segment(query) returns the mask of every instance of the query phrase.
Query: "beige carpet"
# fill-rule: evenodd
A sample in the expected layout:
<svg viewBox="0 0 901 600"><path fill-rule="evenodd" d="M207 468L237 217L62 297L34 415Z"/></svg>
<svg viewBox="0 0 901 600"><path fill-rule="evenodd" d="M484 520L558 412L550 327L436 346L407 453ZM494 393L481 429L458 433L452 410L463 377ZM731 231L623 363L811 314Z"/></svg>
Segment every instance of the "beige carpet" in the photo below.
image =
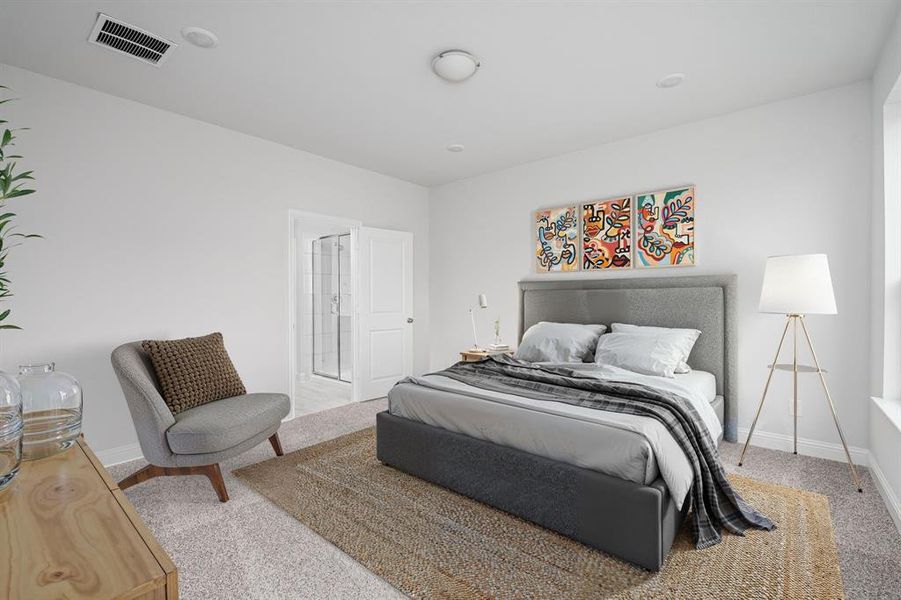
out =
<svg viewBox="0 0 901 600"><path fill-rule="evenodd" d="M772 518L779 526L775 532L749 532L746 537L726 535L723 543L701 552L694 549L686 528L679 534L664 569L658 574L649 573L532 524L380 464L375 457L373 427L235 471L239 478L401 591L415 597L488 598L492 597L621 598L772 598L800 599L843 598L843 593L828 502L824 495L735 476L731 478L746 500Z"/></svg>

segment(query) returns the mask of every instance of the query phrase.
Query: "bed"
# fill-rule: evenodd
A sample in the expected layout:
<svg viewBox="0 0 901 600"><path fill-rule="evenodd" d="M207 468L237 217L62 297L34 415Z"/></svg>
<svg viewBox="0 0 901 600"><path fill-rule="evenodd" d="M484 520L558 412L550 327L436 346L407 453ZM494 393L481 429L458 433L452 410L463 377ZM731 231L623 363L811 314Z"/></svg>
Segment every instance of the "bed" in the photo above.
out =
<svg viewBox="0 0 901 600"><path fill-rule="evenodd" d="M644 438L611 422L567 413L566 405L545 402L539 410L525 398L511 403L488 393L476 394L443 382L429 387L401 383L389 394L389 410L377 415L377 454L381 462L512 513L651 570L660 569L689 506L686 501L680 511ZM735 439L735 276L704 276L602 280L531 281L520 283L520 336L531 325L539 321L612 324L618 322L669 327L690 327L703 331L687 361L697 373L691 383L715 410L725 439Z"/></svg>

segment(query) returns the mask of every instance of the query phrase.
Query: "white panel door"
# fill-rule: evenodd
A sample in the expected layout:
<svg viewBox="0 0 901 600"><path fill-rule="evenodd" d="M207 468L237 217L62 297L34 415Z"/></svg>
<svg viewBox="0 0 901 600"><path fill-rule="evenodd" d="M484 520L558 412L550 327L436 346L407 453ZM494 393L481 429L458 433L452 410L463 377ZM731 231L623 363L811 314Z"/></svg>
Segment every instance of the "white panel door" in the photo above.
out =
<svg viewBox="0 0 901 600"><path fill-rule="evenodd" d="M358 387L360 400L383 397L398 380L412 373L413 353L413 233L361 227L359 234L360 289L359 316L359 350Z"/></svg>

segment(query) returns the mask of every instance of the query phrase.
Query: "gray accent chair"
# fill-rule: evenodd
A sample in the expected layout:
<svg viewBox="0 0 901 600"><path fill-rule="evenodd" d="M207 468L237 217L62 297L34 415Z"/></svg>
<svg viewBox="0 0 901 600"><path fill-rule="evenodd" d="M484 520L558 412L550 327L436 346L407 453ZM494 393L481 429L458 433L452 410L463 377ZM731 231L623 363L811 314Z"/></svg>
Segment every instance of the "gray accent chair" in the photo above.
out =
<svg viewBox="0 0 901 600"><path fill-rule="evenodd" d="M164 401L149 357L137 341L118 346L111 354L111 361L131 413L144 457L150 464L119 482L120 490L159 476L188 475L203 475L209 478L221 502L229 501L218 463L242 453L268 439L278 457L284 454L277 433L282 420L290 412L290 402L287 394L257 393L228 398L195 407L173 415Z"/></svg>

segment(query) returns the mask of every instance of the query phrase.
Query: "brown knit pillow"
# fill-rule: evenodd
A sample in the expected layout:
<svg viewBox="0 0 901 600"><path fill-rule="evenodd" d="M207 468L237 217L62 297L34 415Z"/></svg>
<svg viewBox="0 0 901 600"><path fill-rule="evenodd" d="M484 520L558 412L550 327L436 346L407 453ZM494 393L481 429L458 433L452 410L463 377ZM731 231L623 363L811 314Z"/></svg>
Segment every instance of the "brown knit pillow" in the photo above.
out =
<svg viewBox="0 0 901 600"><path fill-rule="evenodd" d="M201 337L162 341L144 340L141 347L148 353L161 388L163 398L173 414L220 399L246 394L246 390L225 349L222 334L217 332Z"/></svg>

